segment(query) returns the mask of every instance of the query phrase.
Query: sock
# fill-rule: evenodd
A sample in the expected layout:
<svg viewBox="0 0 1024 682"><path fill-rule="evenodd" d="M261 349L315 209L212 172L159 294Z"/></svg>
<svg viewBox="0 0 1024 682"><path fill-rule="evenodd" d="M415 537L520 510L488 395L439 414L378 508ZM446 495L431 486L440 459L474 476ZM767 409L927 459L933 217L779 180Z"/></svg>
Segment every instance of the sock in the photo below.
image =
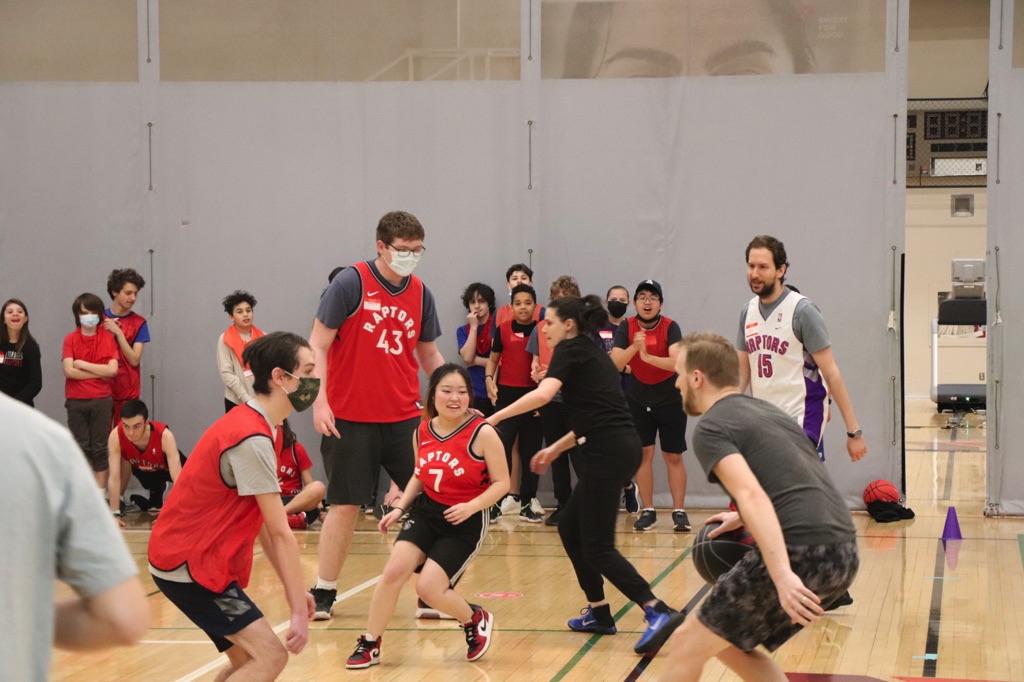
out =
<svg viewBox="0 0 1024 682"><path fill-rule="evenodd" d="M591 608L593 616L597 622L607 625L614 625L614 620L611 613L609 604L604 604L600 606L596 606Z"/></svg>
<svg viewBox="0 0 1024 682"><path fill-rule="evenodd" d="M673 513L677 512L681 512L685 513L685 510L681 508L678 508L673 510Z"/></svg>
<svg viewBox="0 0 1024 682"><path fill-rule="evenodd" d="M315 589L319 589L336 590L337 581L327 581L323 579L318 576L316 586L315 584Z"/></svg>
<svg viewBox="0 0 1024 682"><path fill-rule="evenodd" d="M647 511L654 512L655 512L655 509L651 507L652 508L643 508L642 511L647 512Z"/></svg>

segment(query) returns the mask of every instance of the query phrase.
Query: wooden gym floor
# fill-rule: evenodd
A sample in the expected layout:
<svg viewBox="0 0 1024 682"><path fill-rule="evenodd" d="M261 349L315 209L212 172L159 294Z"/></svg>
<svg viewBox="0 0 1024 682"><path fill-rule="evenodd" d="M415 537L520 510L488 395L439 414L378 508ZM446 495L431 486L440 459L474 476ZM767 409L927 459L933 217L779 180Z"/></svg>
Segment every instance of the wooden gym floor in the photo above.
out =
<svg viewBox="0 0 1024 682"><path fill-rule="evenodd" d="M775 656L792 680L828 682L882 681L930 679L1024 681L1024 518L987 519L982 516L985 493L984 416L971 416L969 428L942 429L946 421L928 401L914 401L907 409L907 505L918 514L915 520L879 525L863 513L854 513L863 567L851 592L856 603L830 613L782 647ZM366 671L347 671L343 666L365 624L370 595L390 547L366 516L361 523L342 577L333 621L311 623L310 643L301 655L292 657L281 680L423 680L453 675L457 680L657 680L665 659L637 657L631 649L643 626L641 610L608 586L619 635L589 636L568 631L564 622L585 605L554 528L501 519L460 584L460 591L495 614L495 641L486 656L475 664L466 663L463 633L453 621L414 620L415 595L407 586L382 644L382 664ZM151 517L140 513L125 535L150 593L151 628L143 643L130 649L87 655L56 652L51 673L54 680L144 680L148 682L211 680L223 662L210 642L157 592L144 566ZM652 583L657 595L677 608L699 603L705 588L688 558L695 533L673 533L663 514L658 528L643 535L631 532L632 517L620 514L619 548ZM249 592L279 633L287 627L287 610L278 581L265 557L257 553ZM318 530L296 532L308 583L316 577ZM940 541L949 509L954 507L964 540L944 544ZM714 661L705 670L704 680L730 681L739 679ZM689 513L696 529L713 510L693 510Z"/></svg>

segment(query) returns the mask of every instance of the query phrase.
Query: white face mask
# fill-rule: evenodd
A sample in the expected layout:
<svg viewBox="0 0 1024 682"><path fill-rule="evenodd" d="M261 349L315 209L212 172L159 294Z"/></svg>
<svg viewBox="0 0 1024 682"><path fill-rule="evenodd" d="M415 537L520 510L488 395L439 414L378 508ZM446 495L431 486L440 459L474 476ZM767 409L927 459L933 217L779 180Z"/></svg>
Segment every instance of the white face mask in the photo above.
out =
<svg viewBox="0 0 1024 682"><path fill-rule="evenodd" d="M80 316L79 320L82 327L91 328L96 328L99 324L99 316L96 314L85 314Z"/></svg>
<svg viewBox="0 0 1024 682"><path fill-rule="evenodd" d="M422 256L411 252L404 256L398 252L392 252L390 266L395 273L402 277L409 276L414 270Z"/></svg>

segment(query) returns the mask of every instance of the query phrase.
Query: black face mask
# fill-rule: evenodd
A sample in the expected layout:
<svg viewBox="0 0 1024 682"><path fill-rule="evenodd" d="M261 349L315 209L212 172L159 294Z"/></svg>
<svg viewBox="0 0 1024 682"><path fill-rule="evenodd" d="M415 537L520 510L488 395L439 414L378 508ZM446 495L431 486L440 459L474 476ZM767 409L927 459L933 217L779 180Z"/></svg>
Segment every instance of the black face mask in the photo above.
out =
<svg viewBox="0 0 1024 682"><path fill-rule="evenodd" d="M607 308L610 316L614 318L620 318L626 313L628 306L627 302L617 301L607 301Z"/></svg>

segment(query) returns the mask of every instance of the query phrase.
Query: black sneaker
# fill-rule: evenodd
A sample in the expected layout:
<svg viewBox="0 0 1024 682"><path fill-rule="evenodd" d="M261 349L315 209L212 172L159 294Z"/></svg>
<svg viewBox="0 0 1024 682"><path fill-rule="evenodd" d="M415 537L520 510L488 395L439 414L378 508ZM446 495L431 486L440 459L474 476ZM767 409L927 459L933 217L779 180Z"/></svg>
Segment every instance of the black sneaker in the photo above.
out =
<svg viewBox="0 0 1024 682"><path fill-rule="evenodd" d="M546 518L544 522L546 526L557 526L560 518L564 509L564 505L559 504L553 512Z"/></svg>
<svg viewBox="0 0 1024 682"><path fill-rule="evenodd" d="M529 503L526 503L522 505L519 516L519 519L531 523L540 523L543 521L543 517L535 511Z"/></svg>
<svg viewBox="0 0 1024 682"><path fill-rule="evenodd" d="M642 532L653 529L657 523L657 518L655 510L651 509L646 509L641 511L640 516L634 524L634 530Z"/></svg>
<svg viewBox="0 0 1024 682"><path fill-rule="evenodd" d="M308 591L313 595L315 604L314 620L328 620L332 618L333 608L337 595L336 589L324 589L313 587Z"/></svg>
<svg viewBox="0 0 1024 682"><path fill-rule="evenodd" d="M319 520L321 512L320 508L315 508L304 513L307 526Z"/></svg>
<svg viewBox="0 0 1024 682"><path fill-rule="evenodd" d="M640 503L637 486L632 484L628 487L623 489L623 501L626 511L631 514L639 513Z"/></svg>
<svg viewBox="0 0 1024 682"><path fill-rule="evenodd" d="M824 611L831 611L841 607L852 605L854 601L848 590L846 592L838 597L824 608Z"/></svg>
<svg viewBox="0 0 1024 682"><path fill-rule="evenodd" d="M679 532L686 532L691 530L691 525L686 512L682 510L677 510L672 512L674 531Z"/></svg>
<svg viewBox="0 0 1024 682"><path fill-rule="evenodd" d="M495 503L490 509L489 514L490 518L490 522L494 522L503 515L501 507L499 503Z"/></svg>
<svg viewBox="0 0 1024 682"><path fill-rule="evenodd" d="M142 495L133 494L129 498L131 502L137 506L139 510L145 512L149 510L151 506L150 501L147 497L140 496Z"/></svg>

